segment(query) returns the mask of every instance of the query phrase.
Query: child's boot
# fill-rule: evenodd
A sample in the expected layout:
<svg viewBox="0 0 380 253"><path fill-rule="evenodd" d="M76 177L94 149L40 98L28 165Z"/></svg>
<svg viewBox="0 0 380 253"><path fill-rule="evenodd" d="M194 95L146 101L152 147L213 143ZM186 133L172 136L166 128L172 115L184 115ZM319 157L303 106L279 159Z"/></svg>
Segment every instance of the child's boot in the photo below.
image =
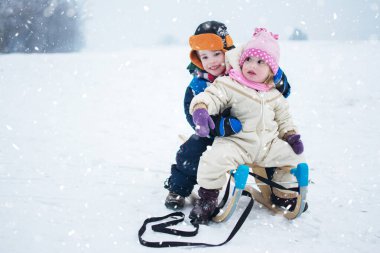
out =
<svg viewBox="0 0 380 253"><path fill-rule="evenodd" d="M279 197L272 193L271 198L272 203L276 205L277 206L282 207L290 211L290 212L294 211L295 208L297 204L297 198L283 198ZM308 203L306 203L303 212L305 212L308 208Z"/></svg>
<svg viewBox="0 0 380 253"><path fill-rule="evenodd" d="M201 187L198 191L198 194L200 198L196 203L194 207L190 213L189 217L192 223L201 224L205 224L207 225L209 221L212 217L214 213L218 203L218 200L219 190L211 189L206 189Z"/></svg>
<svg viewBox="0 0 380 253"><path fill-rule="evenodd" d="M185 197L182 196L173 192L169 192L168 196L166 198L165 202L165 206L170 209L175 210L181 209L184 207L185 203Z"/></svg>
<svg viewBox="0 0 380 253"><path fill-rule="evenodd" d="M276 188L273 188L271 198L272 203L276 205L284 208L290 211L294 210L296 206L298 193L294 191L284 190ZM273 181L276 182L285 187L293 190L297 190L298 188L297 178L293 175L286 169L277 169L273 175ZM303 212L305 212L308 207L307 202Z"/></svg>

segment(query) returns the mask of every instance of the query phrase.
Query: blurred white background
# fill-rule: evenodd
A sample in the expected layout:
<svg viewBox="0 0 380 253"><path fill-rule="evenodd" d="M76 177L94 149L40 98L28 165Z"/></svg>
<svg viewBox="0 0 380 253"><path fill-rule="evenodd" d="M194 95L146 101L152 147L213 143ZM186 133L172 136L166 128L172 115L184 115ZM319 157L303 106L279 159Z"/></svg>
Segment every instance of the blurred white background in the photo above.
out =
<svg viewBox="0 0 380 253"><path fill-rule="evenodd" d="M140 1L112 0L105 1L101 0L88 0L86 7L88 17L86 29L87 48L94 50L105 50L139 46L139 47L154 46L165 44L186 44L189 37L200 23L209 20L223 21L227 26L231 35L236 42L243 42L247 40L255 27L266 27L272 31L279 34L281 40L288 39L296 27L304 32L310 40L368 40L377 41L380 37L379 16L380 0L289 0L285 1L268 0L264 1L252 0L240 0L236 1L218 0L195 1L187 0L165 0L161 1L149 0Z"/></svg>

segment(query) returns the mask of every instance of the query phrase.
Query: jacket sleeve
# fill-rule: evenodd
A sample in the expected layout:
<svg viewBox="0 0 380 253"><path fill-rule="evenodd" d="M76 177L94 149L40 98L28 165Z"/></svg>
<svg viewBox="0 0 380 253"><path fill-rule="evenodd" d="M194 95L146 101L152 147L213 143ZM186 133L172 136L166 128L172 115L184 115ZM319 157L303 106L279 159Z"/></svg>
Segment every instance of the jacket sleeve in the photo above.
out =
<svg viewBox="0 0 380 253"><path fill-rule="evenodd" d="M192 100L194 97L193 90L188 86L185 93L184 100L184 110L186 117L187 120L190 125L194 130L195 128L195 124L193 123L193 119L191 114L190 113L189 108L190 110L190 104Z"/></svg>
<svg viewBox="0 0 380 253"><path fill-rule="evenodd" d="M207 106L208 112L211 116L212 115L220 114L224 108L226 108L230 100L231 95L225 88L220 80L216 79L213 84L208 87L205 91L195 96L192 100L190 106L190 113L191 115L194 111L194 107L196 104L203 103Z"/></svg>
<svg viewBox="0 0 380 253"><path fill-rule="evenodd" d="M284 72L283 73L281 69L281 77L279 77L279 80L275 84L276 89L286 98L291 94L291 87Z"/></svg>
<svg viewBox="0 0 380 253"><path fill-rule="evenodd" d="M231 116L231 107L228 107L220 114L213 116L212 114L211 117L215 124L215 128L210 130L210 135L213 136L227 137L235 134L240 132L242 128L242 125L239 119L235 117Z"/></svg>
<svg viewBox="0 0 380 253"><path fill-rule="evenodd" d="M289 111L289 107L288 102L283 96L279 96L279 98L274 109L275 113L275 121L277 122L279 130L279 138L283 139L284 135L288 132L293 131L297 132L297 129L293 122L293 120Z"/></svg>

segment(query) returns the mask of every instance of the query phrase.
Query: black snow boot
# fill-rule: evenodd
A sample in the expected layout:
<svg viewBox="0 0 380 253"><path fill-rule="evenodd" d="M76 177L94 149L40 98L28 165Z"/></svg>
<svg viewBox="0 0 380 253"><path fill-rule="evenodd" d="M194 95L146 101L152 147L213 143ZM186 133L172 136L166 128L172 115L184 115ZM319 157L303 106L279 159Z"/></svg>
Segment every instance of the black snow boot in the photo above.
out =
<svg viewBox="0 0 380 253"><path fill-rule="evenodd" d="M278 197L274 194L272 192L271 199L272 203L276 205L284 208L287 209L292 212L295 208L297 203L297 198L293 198L287 199ZM308 208L308 203L306 203L303 212L305 212Z"/></svg>
<svg viewBox="0 0 380 253"><path fill-rule="evenodd" d="M218 202L218 200L219 190L211 189L211 190L200 187L198 191L198 196L199 194L200 199L196 201L196 203L194 207L190 213L189 217L192 223L199 224L203 224L207 225L208 223L211 219L212 218L217 206Z"/></svg>
<svg viewBox="0 0 380 253"><path fill-rule="evenodd" d="M173 192L169 192L168 196L166 198L165 202L165 206L170 209L175 210L181 209L184 207L185 203L185 197L182 196Z"/></svg>

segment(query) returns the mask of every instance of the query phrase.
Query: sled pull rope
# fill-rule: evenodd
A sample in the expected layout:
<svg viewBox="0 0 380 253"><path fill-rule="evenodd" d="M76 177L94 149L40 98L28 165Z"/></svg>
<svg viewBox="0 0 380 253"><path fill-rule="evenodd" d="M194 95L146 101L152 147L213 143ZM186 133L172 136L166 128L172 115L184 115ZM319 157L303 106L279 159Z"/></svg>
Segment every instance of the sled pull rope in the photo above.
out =
<svg viewBox="0 0 380 253"><path fill-rule="evenodd" d="M174 218L174 220L154 225L152 225L152 231L181 236L187 237L194 236L198 233L199 228L199 224L192 224L196 229L192 231L185 231L168 228L170 226L172 226L184 221L185 215L183 212L177 212L171 213L167 215L159 217L152 217L145 220L141 228L139 229L138 234L140 244L144 246L156 248L172 247L187 246L203 246L212 247L221 246L225 244L231 240L239 230L245 221L251 211L254 204L254 200L251 194L247 191L243 189L242 195L250 198L250 201L229 235L225 241L221 243L217 244L200 243L194 242L172 241L168 241L152 242L141 239L146 230L147 225L150 223L159 221L164 220L168 218ZM223 202L226 203L229 193L230 184L231 180L229 180L227 185L225 194L222 201ZM223 207L222 203L217 208L221 208Z"/></svg>

